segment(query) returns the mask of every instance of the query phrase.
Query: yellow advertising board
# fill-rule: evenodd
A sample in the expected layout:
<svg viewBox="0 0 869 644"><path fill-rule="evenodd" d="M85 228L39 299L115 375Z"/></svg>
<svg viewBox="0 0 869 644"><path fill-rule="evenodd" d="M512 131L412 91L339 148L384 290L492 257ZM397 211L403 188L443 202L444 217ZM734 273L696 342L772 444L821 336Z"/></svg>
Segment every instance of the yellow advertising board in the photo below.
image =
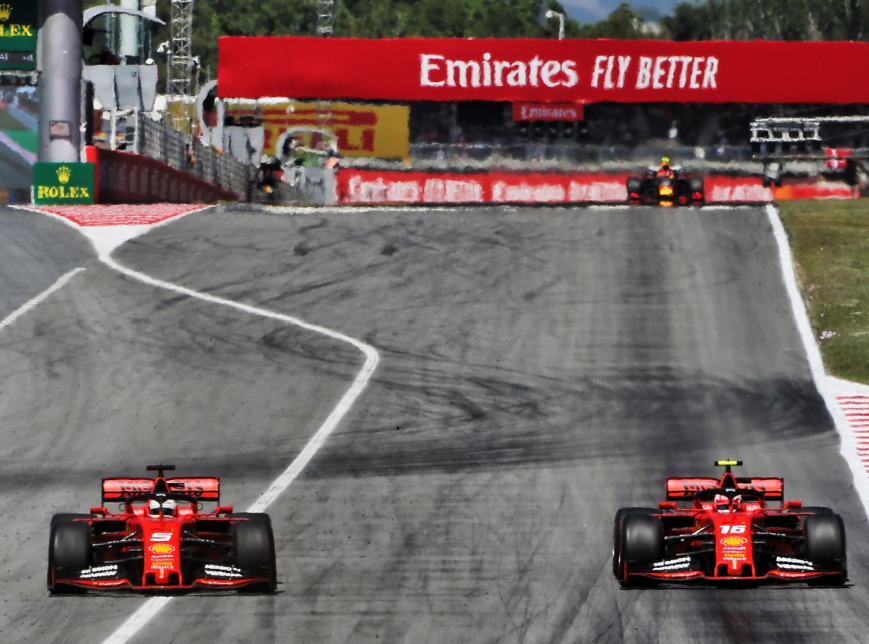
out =
<svg viewBox="0 0 869 644"><path fill-rule="evenodd" d="M322 104L319 115L315 102L288 102L261 102L255 108L249 104L226 104L226 114L237 120L245 116L263 120L265 135L263 153L276 156L279 151L275 148L284 131L300 128L322 129L330 131L336 136L339 154L346 157L366 157L390 159L405 159L409 157L409 106L356 104L333 102ZM316 133L300 132L294 135L298 143L306 147L316 148Z"/></svg>
<svg viewBox="0 0 869 644"><path fill-rule="evenodd" d="M194 101L182 96L181 100L175 99L168 99L165 112L168 117L167 124L171 127L186 134L190 134L191 124L196 124L196 107Z"/></svg>

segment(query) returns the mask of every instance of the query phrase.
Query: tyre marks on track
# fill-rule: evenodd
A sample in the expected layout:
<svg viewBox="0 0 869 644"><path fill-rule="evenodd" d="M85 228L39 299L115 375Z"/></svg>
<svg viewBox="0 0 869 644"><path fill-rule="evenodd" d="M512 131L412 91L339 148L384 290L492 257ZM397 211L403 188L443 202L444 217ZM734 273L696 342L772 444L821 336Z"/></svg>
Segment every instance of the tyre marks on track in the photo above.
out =
<svg viewBox="0 0 869 644"><path fill-rule="evenodd" d="M380 356L374 347L349 336L325 327L309 323L295 317L200 292L140 273L118 263L110 256L114 249L121 244L177 217L203 210L201 205L160 204L143 206L79 206L26 208L60 218L77 227L92 241L102 262L114 270L138 282L212 304L231 308L247 314L268 318L307 330L353 346L365 356L364 364L343 396L299 454L254 502L246 511L251 512L263 512L284 492L307 465L363 392L376 369ZM172 597L156 597L147 601L111 634L104 640L102 644L124 644L138 634L148 621L172 601ZM62 286L82 268L65 275L49 289L32 300L0 324L7 324Z"/></svg>

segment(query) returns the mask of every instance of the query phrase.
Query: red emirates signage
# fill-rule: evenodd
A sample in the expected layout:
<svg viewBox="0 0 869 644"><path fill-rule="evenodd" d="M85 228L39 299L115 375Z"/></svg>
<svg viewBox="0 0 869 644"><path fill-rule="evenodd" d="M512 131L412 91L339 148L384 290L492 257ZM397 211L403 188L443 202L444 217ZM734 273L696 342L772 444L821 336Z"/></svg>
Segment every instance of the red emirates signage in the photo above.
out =
<svg viewBox="0 0 869 644"><path fill-rule="evenodd" d="M224 37L219 39L218 91L222 97L249 98L276 97L402 101L460 101L465 100L574 103L607 101L637 102L869 103L869 42L806 42L728 41L680 42L650 40L436 39L355 39L292 37Z"/></svg>
<svg viewBox="0 0 869 644"><path fill-rule="evenodd" d="M584 121L584 108L582 104L566 103L533 103L523 102L521 103L513 103L512 110L512 117L514 121Z"/></svg>
<svg viewBox="0 0 869 644"><path fill-rule="evenodd" d="M422 203L440 204L445 203L627 203L626 181L629 174L534 172L511 172L497 171L472 173L375 170L343 168L336 173L336 201L345 204ZM852 191L841 181L814 185L794 185L774 190L763 186L761 177L744 177L708 175L705 182L707 199L712 202L765 202L777 198L852 197Z"/></svg>

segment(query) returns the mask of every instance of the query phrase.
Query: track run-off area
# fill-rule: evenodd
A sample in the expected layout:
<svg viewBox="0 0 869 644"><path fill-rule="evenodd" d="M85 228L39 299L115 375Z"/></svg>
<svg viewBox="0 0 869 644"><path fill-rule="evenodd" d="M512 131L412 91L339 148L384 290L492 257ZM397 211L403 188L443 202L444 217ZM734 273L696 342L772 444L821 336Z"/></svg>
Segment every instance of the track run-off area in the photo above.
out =
<svg viewBox="0 0 869 644"><path fill-rule="evenodd" d="M4 233L0 241L0 419L2 445L0 637L1 642L315 642L319 643L864 642L869 558L861 401L866 391L826 379L807 329L776 214L763 208L488 208L439 209L204 209L152 226L153 219L71 221L47 214L0 208ZM145 464L176 463L178 475L220 475L223 502L242 509L267 507L275 528L279 589L275 595L194 594L165 599L119 593L51 598L45 588L48 523L55 512L80 512L98 504L102 476L145 475ZM618 507L656 504L666 476L714 474L715 458L742 458L745 474L786 477L786 497L832 507L843 516L848 532L850 584L843 588L771 586L757 588L669 587L622 590L611 574L612 520Z"/></svg>

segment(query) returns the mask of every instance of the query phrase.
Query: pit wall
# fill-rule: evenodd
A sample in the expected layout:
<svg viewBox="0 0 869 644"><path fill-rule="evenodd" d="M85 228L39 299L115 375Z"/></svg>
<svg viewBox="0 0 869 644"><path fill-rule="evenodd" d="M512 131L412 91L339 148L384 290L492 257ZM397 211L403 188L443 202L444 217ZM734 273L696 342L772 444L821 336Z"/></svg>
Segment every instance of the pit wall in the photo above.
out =
<svg viewBox="0 0 869 644"><path fill-rule="evenodd" d="M570 203L576 202L623 203L627 201L626 181L632 175L625 173L487 172L472 173L378 170L341 168L336 175L336 196L339 204L413 203L429 204L446 203ZM706 202L724 203L733 202L767 202L779 199L826 198L852 198L859 195L843 182L814 183L808 180L792 182L777 188L763 186L761 178L718 175L705 175Z"/></svg>
<svg viewBox="0 0 869 644"><path fill-rule="evenodd" d="M219 201L239 201L240 197L234 193L207 182L191 174L174 168L149 157L129 152L108 150L94 147L87 147L87 161L95 164L95 189L96 203L105 204L168 203L215 203Z"/></svg>

